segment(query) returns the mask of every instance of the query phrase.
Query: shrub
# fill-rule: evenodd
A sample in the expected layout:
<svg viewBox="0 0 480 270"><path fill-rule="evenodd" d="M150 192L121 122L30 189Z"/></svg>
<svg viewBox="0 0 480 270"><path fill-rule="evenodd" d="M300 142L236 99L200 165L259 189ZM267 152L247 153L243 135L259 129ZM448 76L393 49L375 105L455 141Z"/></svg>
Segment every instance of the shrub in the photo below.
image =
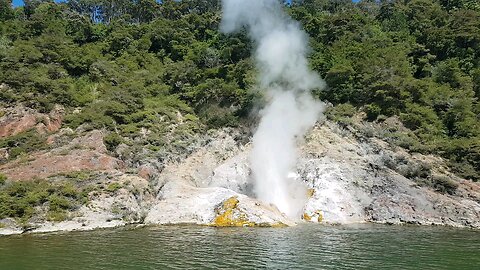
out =
<svg viewBox="0 0 480 270"><path fill-rule="evenodd" d="M431 165L420 161L413 161L404 156L400 155L392 156L384 154L382 157L383 164L390 169L391 169L403 176L412 180L426 179L430 176L431 172Z"/></svg>
<svg viewBox="0 0 480 270"><path fill-rule="evenodd" d="M118 145L122 143L123 142L123 138L119 135L116 133L110 133L110 134L104 137L104 142L106 146L109 151L114 151Z"/></svg>
<svg viewBox="0 0 480 270"><path fill-rule="evenodd" d="M52 194L52 195L48 197L49 207L49 211L51 211L55 212L55 211L71 209L73 205L72 204L66 197L59 194Z"/></svg>
<svg viewBox="0 0 480 270"><path fill-rule="evenodd" d="M365 109L364 109L367 115L367 119L370 121L372 121L376 120L378 116L379 116L381 112L381 108L378 105L374 104L367 104L369 105L365 106Z"/></svg>
<svg viewBox="0 0 480 270"><path fill-rule="evenodd" d="M86 198L87 194L80 188L76 187L71 183L65 181L54 183L44 180L34 180L32 181L21 181L15 182L7 181L4 185L0 186L0 219L8 217L16 219L22 223L26 223L32 216L36 214L36 207L41 206L48 206L47 219L54 221L64 220L67 216L67 210L73 210L87 202Z"/></svg>
<svg viewBox="0 0 480 270"><path fill-rule="evenodd" d="M0 186L4 184L5 184L5 183L7 179L7 177L5 175L1 174L0 175Z"/></svg>
<svg viewBox="0 0 480 270"><path fill-rule="evenodd" d="M458 187L458 183L452 179L446 176L439 176L437 175L432 177L432 183L434 188L438 191L442 193L447 193L453 195Z"/></svg>
<svg viewBox="0 0 480 270"><path fill-rule="evenodd" d="M335 121L341 124L346 125L350 124L353 122L349 119L356 113L356 108L352 105L349 103L343 103L345 104L340 104L333 107L329 107L325 113L328 119Z"/></svg>
<svg viewBox="0 0 480 270"><path fill-rule="evenodd" d="M59 176L62 176L68 179L69 179L73 180L77 182L82 182L87 180L91 178L94 174L94 172L82 170L80 171L74 171L66 173L59 174Z"/></svg>
<svg viewBox="0 0 480 270"><path fill-rule="evenodd" d="M122 185L120 183L114 182L116 183L112 183L107 186L106 190L111 193L113 193L117 191L122 188Z"/></svg>
<svg viewBox="0 0 480 270"><path fill-rule="evenodd" d="M334 116L341 117L353 117L356 112L356 108L352 105L349 103L342 103L344 104L339 104L333 107L328 108L327 113L326 111L327 116L331 116L336 117Z"/></svg>
<svg viewBox="0 0 480 270"><path fill-rule="evenodd" d="M57 222L63 221L67 219L68 217L68 215L66 211L62 210L57 210L59 211L49 211L47 214L47 220Z"/></svg>
<svg viewBox="0 0 480 270"><path fill-rule="evenodd" d="M22 154L40 150L47 148L46 139L45 137L39 134L33 129L28 131L6 138L0 140L0 148L9 148L9 159L14 159Z"/></svg>

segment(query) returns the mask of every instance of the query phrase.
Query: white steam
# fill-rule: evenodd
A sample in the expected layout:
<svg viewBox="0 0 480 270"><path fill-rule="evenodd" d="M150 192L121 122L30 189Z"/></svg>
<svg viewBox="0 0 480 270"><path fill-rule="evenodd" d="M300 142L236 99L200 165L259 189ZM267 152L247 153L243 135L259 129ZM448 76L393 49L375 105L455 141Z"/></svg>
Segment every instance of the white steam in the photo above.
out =
<svg viewBox="0 0 480 270"><path fill-rule="evenodd" d="M324 84L317 74L309 69L306 57L308 37L301 29L298 23L286 16L278 0L223 0L223 18L221 27L224 32L229 33L246 28L256 47L255 55L257 66L260 71L260 87L266 90L269 103L261 112L262 117L258 129L253 138L253 148L250 160L254 178L254 190L258 198L263 201L275 204L281 211L294 218L299 216L306 201L306 187L299 181L289 178L289 174L293 171L297 160L297 139L302 137L307 130L315 124L323 109L323 104L314 100L310 92L313 88L321 88Z"/></svg>

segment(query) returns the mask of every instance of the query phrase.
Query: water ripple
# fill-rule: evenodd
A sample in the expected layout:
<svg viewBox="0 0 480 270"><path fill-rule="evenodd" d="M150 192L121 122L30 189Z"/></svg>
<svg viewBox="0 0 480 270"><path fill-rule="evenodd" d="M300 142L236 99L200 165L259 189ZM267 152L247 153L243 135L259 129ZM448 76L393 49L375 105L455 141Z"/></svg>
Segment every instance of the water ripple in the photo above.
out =
<svg viewBox="0 0 480 270"><path fill-rule="evenodd" d="M364 225L350 226L332 226L302 225L291 228L218 228L183 226L152 227L132 230L126 229L103 230L90 232L66 233L4 237L0 238L0 269L125 269L372 269L480 269L480 232L473 230L433 227Z"/></svg>

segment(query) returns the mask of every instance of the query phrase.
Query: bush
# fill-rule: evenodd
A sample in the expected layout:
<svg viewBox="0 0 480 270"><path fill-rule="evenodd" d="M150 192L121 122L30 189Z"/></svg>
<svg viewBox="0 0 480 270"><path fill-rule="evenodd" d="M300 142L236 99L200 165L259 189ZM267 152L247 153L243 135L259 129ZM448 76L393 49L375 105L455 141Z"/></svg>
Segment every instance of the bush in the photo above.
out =
<svg viewBox="0 0 480 270"><path fill-rule="evenodd" d="M433 176L432 179L432 183L434 188L438 191L442 193L447 193L453 195L458 187L458 183L452 179L446 176Z"/></svg>
<svg viewBox="0 0 480 270"><path fill-rule="evenodd" d="M66 173L59 174L58 176L62 176L68 179L74 180L76 182L82 182L87 180L93 177L94 176L94 172L82 170L83 171L74 171Z"/></svg>
<svg viewBox="0 0 480 270"><path fill-rule="evenodd" d="M369 105L365 106L365 111L367 115L367 119L370 121L373 121L377 119L377 118L380 114L381 113L381 109L378 105L374 104L367 104Z"/></svg>
<svg viewBox="0 0 480 270"><path fill-rule="evenodd" d="M356 108L352 105L349 103L342 103L344 104L339 104L333 107L329 107L325 113L327 118L334 121L339 123L340 124L347 125L352 123L351 119L350 118L354 116L356 112Z"/></svg>
<svg viewBox="0 0 480 270"><path fill-rule="evenodd" d="M403 176L412 180L417 181L421 179L425 179L429 177L431 173L431 165L420 161L413 161L406 157L401 155L392 156L388 155L382 155L382 161L385 166L393 170Z"/></svg>
<svg viewBox="0 0 480 270"><path fill-rule="evenodd" d="M119 135L116 133L110 133L110 134L104 137L104 142L106 146L109 151L114 151L118 145L122 143L123 142L123 138Z"/></svg>
<svg viewBox="0 0 480 270"><path fill-rule="evenodd" d="M72 204L68 198L59 194L55 194L55 193L48 197L49 207L49 211L57 212L56 211L71 209L73 205Z"/></svg>
<svg viewBox="0 0 480 270"><path fill-rule="evenodd" d="M59 211L49 211L47 214L47 220L50 221L58 222L66 220L68 218L68 214L66 211L62 210L57 210Z"/></svg>
<svg viewBox="0 0 480 270"><path fill-rule="evenodd" d="M64 220L67 216L67 210L73 210L87 202L86 195L81 188L77 188L68 182L64 182L52 183L45 180L35 180L33 181L21 181L15 182L7 181L4 185L0 186L0 219L8 217L16 219L22 223L26 223L32 216L36 214L36 207L41 206L48 206L47 219L55 221Z"/></svg>
<svg viewBox="0 0 480 270"><path fill-rule="evenodd" d="M112 183L107 186L106 190L111 193L114 193L123 187L122 186L120 183L115 183L117 182L113 183Z"/></svg>
<svg viewBox="0 0 480 270"><path fill-rule="evenodd" d="M4 184L5 184L5 183L7 179L7 177L5 175L1 174L0 175L0 186Z"/></svg>
<svg viewBox="0 0 480 270"><path fill-rule="evenodd" d="M0 148L9 148L9 159L14 159L22 154L29 153L35 151L41 150L47 148L46 139L45 137L39 134L33 129L28 131L6 138L0 140Z"/></svg>

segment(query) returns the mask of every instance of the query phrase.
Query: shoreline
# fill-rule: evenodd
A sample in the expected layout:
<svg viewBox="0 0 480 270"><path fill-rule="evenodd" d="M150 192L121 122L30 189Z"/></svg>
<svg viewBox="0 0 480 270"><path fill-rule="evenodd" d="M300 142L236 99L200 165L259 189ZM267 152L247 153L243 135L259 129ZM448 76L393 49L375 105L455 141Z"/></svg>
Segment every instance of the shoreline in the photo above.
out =
<svg viewBox="0 0 480 270"><path fill-rule="evenodd" d="M404 226L415 227L441 227L455 229L465 229L469 230L480 231L480 227L457 225L459 224L453 225L438 223L426 224L416 224L405 222L391 223L393 222L375 222L369 221L353 223L320 223L301 221L292 226L214 226L207 224L185 223L169 223L159 224L135 223L113 222L101 222L101 224L86 226L72 226L72 224L68 228L67 224L60 225L58 224L47 224L46 226L31 230L22 230L18 228L0 228L0 238L3 237L25 235L34 235L56 233L89 232L100 230L117 229L126 229L130 228L135 229L147 227L171 227L186 226L195 227L226 228L252 228L256 229L261 228L288 228L298 226L307 225L331 227L341 226L372 225L379 225L400 227ZM71 222L64 222L62 223L72 223Z"/></svg>

